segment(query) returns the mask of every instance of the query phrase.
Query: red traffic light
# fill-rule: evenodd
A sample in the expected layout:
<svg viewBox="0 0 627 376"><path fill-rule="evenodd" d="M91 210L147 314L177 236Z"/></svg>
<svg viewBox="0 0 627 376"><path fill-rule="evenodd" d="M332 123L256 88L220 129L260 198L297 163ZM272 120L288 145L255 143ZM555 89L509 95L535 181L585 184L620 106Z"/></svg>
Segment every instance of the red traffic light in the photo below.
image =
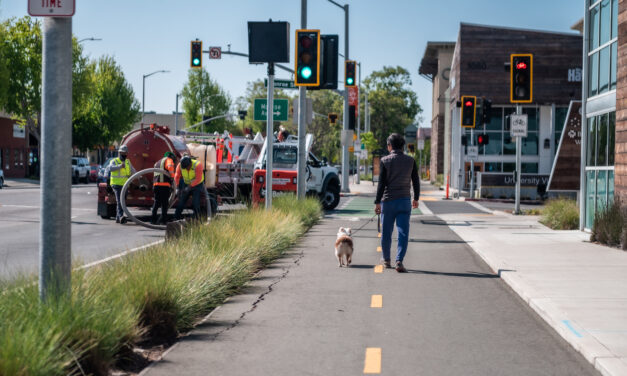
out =
<svg viewBox="0 0 627 376"><path fill-rule="evenodd" d="M468 107L472 106L473 104L473 102L471 101L467 101L466 103L465 101L465 106Z"/></svg>
<svg viewBox="0 0 627 376"><path fill-rule="evenodd" d="M489 136L485 134L480 134L482 135L478 135L477 140L479 145L487 145L489 142Z"/></svg>
<svg viewBox="0 0 627 376"><path fill-rule="evenodd" d="M299 41L302 47L305 48L310 48L313 42L312 38L311 37L307 35L303 35L300 39Z"/></svg>
<svg viewBox="0 0 627 376"><path fill-rule="evenodd" d="M516 68L520 70L521 69L525 69L527 68L527 64L523 62L521 62L516 65Z"/></svg>

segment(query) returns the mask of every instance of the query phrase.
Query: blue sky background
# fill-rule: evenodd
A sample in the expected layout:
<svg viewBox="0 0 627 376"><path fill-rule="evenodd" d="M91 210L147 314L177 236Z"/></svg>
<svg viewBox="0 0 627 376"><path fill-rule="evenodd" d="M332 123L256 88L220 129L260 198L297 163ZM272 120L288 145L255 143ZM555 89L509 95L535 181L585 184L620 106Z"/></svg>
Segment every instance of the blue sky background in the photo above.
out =
<svg viewBox="0 0 627 376"><path fill-rule="evenodd" d="M189 41L197 38L203 41L203 50L210 46L221 46L225 51L229 43L233 51L248 53L246 21L265 21L270 18L290 22L291 34L300 27L300 0L110 0L106 1L76 0L76 13L73 19L73 32L79 38L97 37L104 40L83 42L85 52L93 57L112 55L121 66L140 103L142 95L142 75L161 69L170 70L170 73L154 75L146 79L146 110L170 114L175 108L175 95L183 88L189 65ZM386 66L402 66L409 70L419 102L424 111L422 126L430 126L431 110L431 83L418 75L418 69L427 41L456 41L460 22L568 32L573 24L583 16L584 2L573 0L441 0L437 1L415 0L348 0L350 8L350 58L362 62L362 80L371 72ZM222 60L209 60L205 53L203 63L215 80L228 91L234 100L245 93L247 82L263 78L267 72L264 66L249 64L246 58L223 55ZM320 29L323 34L339 34L342 54L344 42L344 11L325 0L308 0L308 27ZM27 0L0 0L0 20L27 15ZM288 73L277 70L277 78L290 78ZM347 0L335 0L343 5Z"/></svg>

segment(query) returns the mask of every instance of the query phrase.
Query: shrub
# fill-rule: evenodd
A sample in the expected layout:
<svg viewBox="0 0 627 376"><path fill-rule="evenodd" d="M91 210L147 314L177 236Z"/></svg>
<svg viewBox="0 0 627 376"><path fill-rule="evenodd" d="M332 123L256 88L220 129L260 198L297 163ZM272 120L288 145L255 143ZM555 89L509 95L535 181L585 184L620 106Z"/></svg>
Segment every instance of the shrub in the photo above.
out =
<svg viewBox="0 0 627 376"><path fill-rule="evenodd" d="M578 228L579 224L579 208L574 200L563 198L559 198L557 199L553 199L547 202L547 204L542 212L542 216L540 222L552 229L559 230L573 230Z"/></svg>
<svg viewBox="0 0 627 376"><path fill-rule="evenodd" d="M620 200L616 198L613 202L609 203L595 213L591 237L591 241L598 241L599 243L611 246L617 246L621 245L621 237L624 237L625 227L627 227L627 216L625 210L622 209ZM625 247L624 240L623 242L623 247Z"/></svg>

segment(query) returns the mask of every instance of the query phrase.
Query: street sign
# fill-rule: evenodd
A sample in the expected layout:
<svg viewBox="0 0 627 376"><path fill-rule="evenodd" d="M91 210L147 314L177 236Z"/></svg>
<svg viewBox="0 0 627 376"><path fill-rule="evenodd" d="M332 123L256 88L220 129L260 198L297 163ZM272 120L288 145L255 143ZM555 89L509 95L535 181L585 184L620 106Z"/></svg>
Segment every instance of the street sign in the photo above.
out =
<svg viewBox="0 0 627 376"><path fill-rule="evenodd" d="M287 99L273 99L273 121L288 121L288 115L289 103ZM263 98L256 98L254 101L254 121L267 121L267 99Z"/></svg>
<svg viewBox="0 0 627 376"><path fill-rule="evenodd" d="M524 114L520 115L512 114L510 117L510 131L511 137L527 137L528 123L528 115Z"/></svg>
<svg viewBox="0 0 627 376"><path fill-rule="evenodd" d="M275 89L297 89L298 87L294 85L294 81L293 80L289 80L275 79L274 81L274 85ZM264 87L266 87L267 89L268 83L267 78L265 78L264 81Z"/></svg>
<svg viewBox="0 0 627 376"><path fill-rule="evenodd" d="M75 13L75 0L28 0L28 12L30 16L39 17L72 17Z"/></svg>
<svg viewBox="0 0 627 376"><path fill-rule="evenodd" d="M418 139L417 142L417 150L424 150L425 142L425 140L423 139Z"/></svg>
<svg viewBox="0 0 627 376"><path fill-rule="evenodd" d="M467 156L471 159L477 159L478 157L478 146L467 146Z"/></svg>
<svg viewBox="0 0 627 376"><path fill-rule="evenodd" d="M221 59L221 47L209 47L209 58L212 59Z"/></svg>

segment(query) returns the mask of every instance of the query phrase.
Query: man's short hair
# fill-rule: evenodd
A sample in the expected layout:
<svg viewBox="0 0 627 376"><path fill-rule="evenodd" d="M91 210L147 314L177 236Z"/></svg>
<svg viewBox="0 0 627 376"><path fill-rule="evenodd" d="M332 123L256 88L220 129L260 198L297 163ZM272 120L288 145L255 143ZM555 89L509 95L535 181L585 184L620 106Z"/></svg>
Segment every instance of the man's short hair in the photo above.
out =
<svg viewBox="0 0 627 376"><path fill-rule="evenodd" d="M405 144L405 140L404 139L401 135L397 133L394 133L389 136L386 143L392 147L392 149L397 150L402 149Z"/></svg>

